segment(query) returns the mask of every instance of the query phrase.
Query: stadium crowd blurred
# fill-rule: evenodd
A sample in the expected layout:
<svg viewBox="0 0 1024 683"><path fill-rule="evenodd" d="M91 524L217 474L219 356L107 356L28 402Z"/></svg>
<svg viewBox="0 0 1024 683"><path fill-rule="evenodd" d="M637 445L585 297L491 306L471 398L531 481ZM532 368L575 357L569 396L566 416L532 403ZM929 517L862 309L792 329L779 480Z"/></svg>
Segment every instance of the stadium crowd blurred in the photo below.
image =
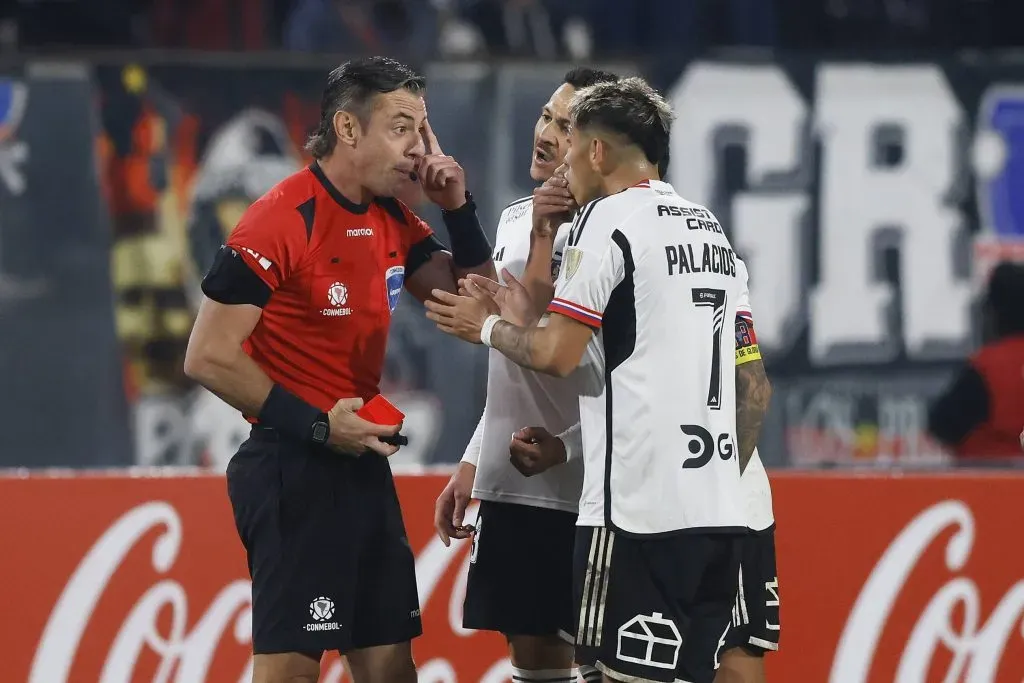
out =
<svg viewBox="0 0 1024 683"><path fill-rule="evenodd" d="M59 46L188 48L208 50L282 49L305 52L389 52L420 59L483 55L587 58L641 53L696 52L719 46L751 46L790 49L834 49L875 47L932 49L1010 47L1024 44L1024 4L1016 0L649 0L641 3L618 0L76 0L19 0L0 6L0 50L51 48Z"/></svg>

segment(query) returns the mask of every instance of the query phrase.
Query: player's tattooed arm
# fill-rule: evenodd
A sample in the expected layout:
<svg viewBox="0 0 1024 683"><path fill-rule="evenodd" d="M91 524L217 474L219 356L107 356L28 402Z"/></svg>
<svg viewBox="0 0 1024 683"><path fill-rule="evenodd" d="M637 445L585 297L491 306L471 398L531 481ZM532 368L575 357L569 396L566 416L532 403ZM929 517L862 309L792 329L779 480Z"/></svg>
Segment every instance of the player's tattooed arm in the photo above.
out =
<svg viewBox="0 0 1024 683"><path fill-rule="evenodd" d="M537 338L542 328L523 328L505 321L501 321L494 326L490 338L492 347L499 351L519 366L543 372L548 363L543 345L539 343Z"/></svg>
<svg viewBox="0 0 1024 683"><path fill-rule="evenodd" d="M757 445L763 422L769 406L772 392L771 385L765 371L763 360L751 360L736 367L737 432L740 468L741 473L744 471Z"/></svg>
<svg viewBox="0 0 1024 683"><path fill-rule="evenodd" d="M562 315L552 315L547 326L527 328L520 327L506 321L498 321L490 333L490 345L520 366L555 376L566 377L578 366L594 331L589 327Z"/></svg>

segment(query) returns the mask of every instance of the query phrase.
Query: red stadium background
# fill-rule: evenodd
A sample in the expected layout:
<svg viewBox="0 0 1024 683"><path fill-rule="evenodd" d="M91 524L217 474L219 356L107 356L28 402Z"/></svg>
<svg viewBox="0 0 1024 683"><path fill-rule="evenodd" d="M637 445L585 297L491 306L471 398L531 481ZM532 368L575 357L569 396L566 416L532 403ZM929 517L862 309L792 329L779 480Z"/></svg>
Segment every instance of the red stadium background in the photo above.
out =
<svg viewBox="0 0 1024 683"><path fill-rule="evenodd" d="M771 681L845 683L942 681L976 683L1020 681L1024 675L1024 552L1020 547L1019 510L1024 474L895 475L774 474L783 629L781 652L768 658ZM0 478L0 538L3 542L0 642L4 643L4 680L37 683L217 682L242 683L249 680L249 590L244 557L234 531L222 476L169 476L91 475ZM399 489L417 562L426 635L415 643L421 682L507 681L510 674L499 637L460 629L461 605L469 544L444 549L430 529L434 498L446 480L445 475L399 476ZM335 655L324 661L324 683L346 680L341 664Z"/></svg>

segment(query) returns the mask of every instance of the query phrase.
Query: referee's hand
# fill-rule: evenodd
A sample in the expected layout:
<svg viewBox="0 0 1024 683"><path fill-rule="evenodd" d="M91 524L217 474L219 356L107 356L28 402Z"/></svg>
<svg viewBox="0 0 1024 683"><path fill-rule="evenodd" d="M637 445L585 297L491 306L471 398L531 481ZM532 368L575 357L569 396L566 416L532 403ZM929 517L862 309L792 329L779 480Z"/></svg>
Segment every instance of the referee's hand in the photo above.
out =
<svg viewBox="0 0 1024 683"><path fill-rule="evenodd" d="M456 210L466 203L466 182L464 168L452 157L444 154L436 137L426 119L420 132L424 142L425 155L417 162L416 173L425 195L442 209L450 211Z"/></svg>
<svg viewBox="0 0 1024 683"><path fill-rule="evenodd" d="M398 452L399 447L382 442L379 437L395 435L400 431L402 425L377 425L361 418L356 413L364 404L361 398L340 399L329 412L330 435L326 444L334 450L353 455L360 455L368 449L386 457Z"/></svg>

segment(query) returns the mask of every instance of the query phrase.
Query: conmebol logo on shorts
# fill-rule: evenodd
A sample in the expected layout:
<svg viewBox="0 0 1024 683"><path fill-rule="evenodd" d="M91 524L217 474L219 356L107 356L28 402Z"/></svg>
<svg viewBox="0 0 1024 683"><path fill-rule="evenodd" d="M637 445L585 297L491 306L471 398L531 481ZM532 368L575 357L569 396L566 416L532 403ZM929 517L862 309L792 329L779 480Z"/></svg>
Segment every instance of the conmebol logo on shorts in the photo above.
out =
<svg viewBox="0 0 1024 683"><path fill-rule="evenodd" d="M311 631L320 631L339 630L340 626L337 622L329 621L333 616L335 612L335 606L332 600L329 598L321 596L311 602L309 608L309 613L315 623L307 623L304 630Z"/></svg>

